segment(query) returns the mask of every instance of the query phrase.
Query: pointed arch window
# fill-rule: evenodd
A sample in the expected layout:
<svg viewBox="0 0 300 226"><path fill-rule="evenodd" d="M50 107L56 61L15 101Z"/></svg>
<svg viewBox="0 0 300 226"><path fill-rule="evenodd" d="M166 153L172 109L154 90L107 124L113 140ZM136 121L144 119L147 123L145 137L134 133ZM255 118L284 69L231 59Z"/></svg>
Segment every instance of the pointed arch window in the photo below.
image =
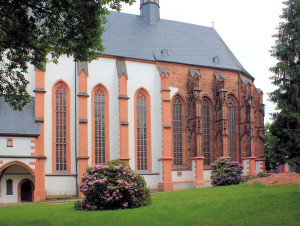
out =
<svg viewBox="0 0 300 226"><path fill-rule="evenodd" d="M135 122L136 132L136 164L137 162L136 170L147 170L150 172L152 171L151 162L151 120L150 98L148 94L144 89L140 89L136 94L135 103L135 111L136 118Z"/></svg>
<svg viewBox="0 0 300 226"><path fill-rule="evenodd" d="M53 145L53 151L52 158L53 164L52 166L53 172L58 171L66 171L71 172L70 149L70 96L69 87L62 81L58 81L53 87L53 93L52 99L53 103L52 107L53 111L52 117Z"/></svg>
<svg viewBox="0 0 300 226"><path fill-rule="evenodd" d="M183 164L183 155L182 153L183 147L182 143L183 145L182 139L183 141L182 134L182 103L179 97L177 96L176 96L173 102L173 107L172 105L173 111L173 162L174 166L182 166Z"/></svg>
<svg viewBox="0 0 300 226"><path fill-rule="evenodd" d="M57 86L55 94L56 98L55 112L56 116L56 170L59 171L67 170L67 160L66 156L67 148L67 134L66 130L67 124L67 102L66 104L67 98L67 90L64 84L63 85L62 83Z"/></svg>
<svg viewBox="0 0 300 226"><path fill-rule="evenodd" d="M106 147L106 140L105 138L107 134L106 135L105 124L106 119L105 116L105 94L102 88L100 87L99 87L95 90L94 95L94 110L93 108L94 114L94 152L95 164L104 163L105 163L106 159L105 157Z"/></svg>
<svg viewBox="0 0 300 226"><path fill-rule="evenodd" d="M203 99L202 106L203 127L203 151L205 159L204 160L204 165L210 165L211 160L210 157L210 151L211 147L210 140L210 113L210 108L209 103L207 99Z"/></svg>
<svg viewBox="0 0 300 226"><path fill-rule="evenodd" d="M236 140L236 105L235 100L231 97L229 97L228 100L228 117L229 135L229 151L230 157L232 161L236 161L236 155L237 149Z"/></svg>
<svg viewBox="0 0 300 226"><path fill-rule="evenodd" d="M101 84L94 87L91 93L91 107L92 129L92 164L97 164L104 163L110 160L110 150L109 127L109 94L106 88Z"/></svg>

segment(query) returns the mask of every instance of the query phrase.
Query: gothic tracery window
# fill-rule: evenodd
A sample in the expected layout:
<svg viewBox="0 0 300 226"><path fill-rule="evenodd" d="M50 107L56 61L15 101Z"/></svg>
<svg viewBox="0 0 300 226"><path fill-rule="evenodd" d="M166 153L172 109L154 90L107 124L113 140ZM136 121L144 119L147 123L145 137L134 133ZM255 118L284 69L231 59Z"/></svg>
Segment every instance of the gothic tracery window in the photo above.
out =
<svg viewBox="0 0 300 226"><path fill-rule="evenodd" d="M210 146L211 148L210 139L210 111L209 102L205 99L203 99L202 105L202 109L203 127L203 153L205 158L204 161L204 165L210 165Z"/></svg>
<svg viewBox="0 0 300 226"><path fill-rule="evenodd" d="M137 95L136 102L136 119L137 147L137 170L147 170L148 168L147 161L148 155L147 157L148 147L147 138L148 134L147 127L147 111L150 109L147 109L147 98L145 92L141 91L139 91Z"/></svg>
<svg viewBox="0 0 300 226"><path fill-rule="evenodd" d="M66 86L62 83L59 83L56 88L55 95L55 113L56 125L55 123L56 129L56 136L55 140L56 148L56 170L58 171L62 171L67 170L67 116L67 90Z"/></svg>
<svg viewBox="0 0 300 226"><path fill-rule="evenodd" d="M228 121L229 131L228 129L229 135L229 153L232 161L236 161L236 154L237 150L236 141L236 105L235 100L231 97L229 97L228 100Z"/></svg>
<svg viewBox="0 0 300 226"><path fill-rule="evenodd" d="M95 90L94 95L94 129L94 152L95 164L104 163L105 163L106 159L105 160L106 145L106 141L105 136L106 138L105 129L105 121L107 120L105 117L105 94L102 88L101 89L100 87Z"/></svg>
<svg viewBox="0 0 300 226"><path fill-rule="evenodd" d="M182 103L179 97L177 96L176 96L173 103L173 163L175 166L179 166L183 165L182 154Z"/></svg>

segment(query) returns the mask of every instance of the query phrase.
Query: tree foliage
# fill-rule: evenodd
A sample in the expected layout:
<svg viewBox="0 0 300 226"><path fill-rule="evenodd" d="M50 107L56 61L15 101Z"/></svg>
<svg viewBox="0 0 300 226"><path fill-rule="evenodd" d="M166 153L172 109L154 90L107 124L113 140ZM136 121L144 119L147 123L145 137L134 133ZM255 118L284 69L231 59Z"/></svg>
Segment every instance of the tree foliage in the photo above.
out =
<svg viewBox="0 0 300 226"><path fill-rule="evenodd" d="M269 122L265 124L265 143L264 148L265 152L266 164L265 162L266 170L268 171L272 170L273 171L277 171L279 164L284 162L284 157L278 149L276 149L277 137L273 135L270 131L270 127L274 124Z"/></svg>
<svg viewBox="0 0 300 226"><path fill-rule="evenodd" d="M132 4L136 0L33 0L1 0L0 6L0 96L5 96L5 100L16 109L21 110L24 105L30 101L30 97L26 90L27 82L25 75L28 69L28 64L33 64L38 70L45 70L44 65L49 61L57 63L58 58L63 54L72 55L75 61L91 61L97 58L104 49L101 37L105 30L103 25L106 23L106 15L109 14L108 8L120 11L122 2ZM46 57L50 54L49 59Z"/></svg>
<svg viewBox="0 0 300 226"><path fill-rule="evenodd" d="M286 20L280 24L278 30L278 34L274 35L276 38L276 42L274 48L272 46L271 55L277 59L278 63L270 69L275 75L271 78L273 82L278 88L270 94L270 99L277 104L277 108L281 111L273 116L275 120L270 129L272 134L277 137L276 143L274 145L274 151L280 155L280 163L288 163L295 166L300 166L300 0L290 0L283 3L287 6L283 10L283 15L280 17Z"/></svg>

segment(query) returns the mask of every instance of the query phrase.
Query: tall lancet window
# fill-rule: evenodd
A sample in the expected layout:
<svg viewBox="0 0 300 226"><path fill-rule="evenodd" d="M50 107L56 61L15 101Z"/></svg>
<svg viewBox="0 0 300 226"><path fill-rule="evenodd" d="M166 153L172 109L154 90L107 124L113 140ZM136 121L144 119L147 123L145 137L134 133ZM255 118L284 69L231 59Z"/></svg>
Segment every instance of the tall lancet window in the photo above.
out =
<svg viewBox="0 0 300 226"><path fill-rule="evenodd" d="M67 87L62 83L58 83L56 87L55 96L56 100L55 101L55 114L56 124L55 122L56 130L56 143L55 141L56 147L56 170L59 171L63 171L67 170L67 116Z"/></svg>
<svg viewBox="0 0 300 226"><path fill-rule="evenodd" d="M205 99L203 99L202 105L202 109L203 127L203 151L205 159L204 160L204 165L210 165L210 150L211 146L210 141L210 109L209 102Z"/></svg>
<svg viewBox="0 0 300 226"><path fill-rule="evenodd" d="M138 170L147 170L147 113L146 115L147 108L146 101L146 96L143 92L139 92L138 96L137 97L136 102L137 110L136 108L137 114L137 157L138 163L137 161L138 166Z"/></svg>
<svg viewBox="0 0 300 226"><path fill-rule="evenodd" d="M92 131L92 164L99 164L104 163L110 160L110 151L109 128L109 94L106 88L101 84L97 84L93 89L91 93L91 109Z"/></svg>
<svg viewBox="0 0 300 226"><path fill-rule="evenodd" d="M179 97L177 96L176 96L173 102L173 162L174 166L181 166L183 165L182 144L182 103Z"/></svg>
<svg viewBox="0 0 300 226"><path fill-rule="evenodd" d="M103 90L100 87L95 90L94 97L94 134L95 140L94 138L95 156L94 154L95 160L95 164L104 163L106 162L105 155L106 140L105 137L106 137L105 130L105 120L106 122L105 113L105 94Z"/></svg>
<svg viewBox="0 0 300 226"><path fill-rule="evenodd" d="M235 100L231 97L229 97L228 100L228 114L229 138L229 153L232 161L236 161L236 153L237 149L236 142L236 105Z"/></svg>
<svg viewBox="0 0 300 226"><path fill-rule="evenodd" d="M149 156L150 146L149 137L150 129L150 125L149 120L150 120L148 111L151 111L148 108L149 105L147 95L145 91L143 90L139 90L136 96L136 142L137 166L137 170L149 170L148 161L149 163L148 154Z"/></svg>

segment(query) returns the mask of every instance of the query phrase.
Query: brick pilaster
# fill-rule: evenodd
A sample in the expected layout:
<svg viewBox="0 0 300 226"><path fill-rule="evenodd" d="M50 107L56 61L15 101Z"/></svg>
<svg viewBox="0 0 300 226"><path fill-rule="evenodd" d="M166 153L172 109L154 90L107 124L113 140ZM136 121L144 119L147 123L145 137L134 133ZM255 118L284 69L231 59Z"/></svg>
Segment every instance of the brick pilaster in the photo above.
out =
<svg viewBox="0 0 300 226"><path fill-rule="evenodd" d="M127 95L127 82L128 80L124 73L119 77L119 118L120 138L120 160L129 163L130 158L129 157L129 140L128 133L129 135L128 110L128 102L129 98Z"/></svg>
<svg viewBox="0 0 300 226"><path fill-rule="evenodd" d="M45 117L44 111L45 101L44 97L46 92L45 89L45 72L44 72L37 69L35 70L36 78L36 87L34 91L35 93L35 120L36 122L40 122L40 136L36 138L36 142L35 151L36 152L31 155L44 156L44 153L45 155L44 146L45 133L44 128L44 115ZM36 161L35 169L33 170L35 174L35 184L34 197L34 201L44 200L46 199L45 180L45 159L47 158L37 158Z"/></svg>
<svg viewBox="0 0 300 226"><path fill-rule="evenodd" d="M78 130L78 138L79 146L78 155L76 160L78 165L78 176L79 178L78 183L80 183L82 175L83 175L88 165L88 161L89 157L88 152L88 107L87 103L89 95L88 96L87 89L87 81L88 77L84 69L79 74L78 91L77 95L78 99L78 117L79 121Z"/></svg>
<svg viewBox="0 0 300 226"><path fill-rule="evenodd" d="M170 118L171 106L170 94L169 83L168 78L169 76L166 70L167 69L161 68L163 69L161 73L160 72L161 80L161 99L162 121L162 155L163 157L158 160L162 161L162 166L163 182L159 184L159 188L160 190L169 191L173 190L172 175L172 163L171 140L171 116Z"/></svg>

